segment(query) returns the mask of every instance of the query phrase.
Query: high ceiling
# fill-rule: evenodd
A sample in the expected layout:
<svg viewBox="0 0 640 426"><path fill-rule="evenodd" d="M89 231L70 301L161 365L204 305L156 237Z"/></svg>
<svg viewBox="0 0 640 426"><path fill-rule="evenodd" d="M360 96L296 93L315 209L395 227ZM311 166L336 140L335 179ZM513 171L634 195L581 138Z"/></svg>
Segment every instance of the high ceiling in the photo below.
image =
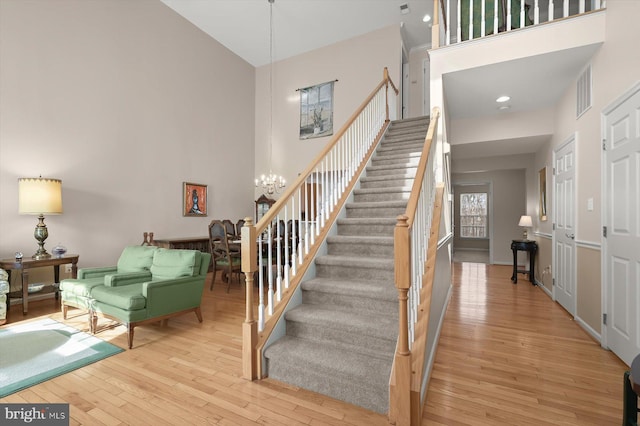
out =
<svg viewBox="0 0 640 426"><path fill-rule="evenodd" d="M273 51L274 62L392 25L400 26L406 50L431 43L431 25L422 21L425 14L432 14L433 0L276 0L273 4ZM160 0L164 3L239 56L254 66L261 66L269 63L270 7L268 0ZM400 12L403 5L408 6L408 13Z"/></svg>

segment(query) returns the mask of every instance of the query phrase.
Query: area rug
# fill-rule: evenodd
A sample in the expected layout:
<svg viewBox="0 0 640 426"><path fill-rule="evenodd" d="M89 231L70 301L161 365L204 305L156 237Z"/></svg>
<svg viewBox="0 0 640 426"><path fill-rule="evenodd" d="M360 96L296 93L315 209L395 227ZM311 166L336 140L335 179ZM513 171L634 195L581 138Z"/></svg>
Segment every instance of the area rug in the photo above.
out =
<svg viewBox="0 0 640 426"><path fill-rule="evenodd" d="M83 332L51 319L46 319L0 328L0 398L105 358L123 351L123 349Z"/></svg>

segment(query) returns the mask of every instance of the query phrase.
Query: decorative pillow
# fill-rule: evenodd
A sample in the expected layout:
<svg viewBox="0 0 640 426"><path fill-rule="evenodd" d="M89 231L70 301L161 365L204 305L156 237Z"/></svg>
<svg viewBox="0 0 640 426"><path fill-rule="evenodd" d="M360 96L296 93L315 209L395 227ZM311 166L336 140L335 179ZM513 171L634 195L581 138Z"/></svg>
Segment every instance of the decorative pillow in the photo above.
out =
<svg viewBox="0 0 640 426"><path fill-rule="evenodd" d="M148 271L152 264L154 253L159 249L154 246L130 246L125 247L117 263L117 272L137 272Z"/></svg>
<svg viewBox="0 0 640 426"><path fill-rule="evenodd" d="M154 254L152 264L150 269L154 280L161 279L171 279L188 276L192 276L199 271L195 270L196 261L196 255L201 254L194 250L188 250L170 249L158 248Z"/></svg>

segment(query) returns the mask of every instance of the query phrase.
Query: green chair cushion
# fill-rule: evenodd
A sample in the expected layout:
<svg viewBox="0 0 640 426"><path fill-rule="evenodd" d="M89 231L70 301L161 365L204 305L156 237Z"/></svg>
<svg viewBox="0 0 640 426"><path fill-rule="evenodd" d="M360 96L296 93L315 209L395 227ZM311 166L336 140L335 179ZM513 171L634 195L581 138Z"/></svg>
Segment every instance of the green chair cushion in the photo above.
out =
<svg viewBox="0 0 640 426"><path fill-rule="evenodd" d="M117 268L118 272L137 272L149 270L152 264L154 253L159 249L154 246L130 246L125 247L117 263Z"/></svg>
<svg viewBox="0 0 640 426"><path fill-rule="evenodd" d="M118 308L129 311L145 309L146 303L146 299L142 293L143 284L140 283L117 287L111 287L103 286L94 288L92 292L92 298L99 301L101 303L117 307Z"/></svg>
<svg viewBox="0 0 640 426"><path fill-rule="evenodd" d="M96 278L74 279L64 279L60 284L60 290L64 293L74 294L75 295L85 297L90 297L92 291L95 287L99 286L104 285L104 277L94 277Z"/></svg>
<svg viewBox="0 0 640 426"><path fill-rule="evenodd" d="M166 249L160 248L155 253L153 257L153 261L150 269L154 280L163 279L171 279L189 276L194 276L199 274L200 264L200 259L199 252L194 250L188 250ZM198 258L197 267L196 266L196 257Z"/></svg>

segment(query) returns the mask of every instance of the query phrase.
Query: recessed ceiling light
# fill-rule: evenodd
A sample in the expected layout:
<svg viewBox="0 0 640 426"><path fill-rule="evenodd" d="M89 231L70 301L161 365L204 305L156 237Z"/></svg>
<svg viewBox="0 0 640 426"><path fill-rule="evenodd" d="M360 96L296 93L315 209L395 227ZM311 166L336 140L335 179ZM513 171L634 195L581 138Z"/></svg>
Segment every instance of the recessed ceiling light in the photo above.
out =
<svg viewBox="0 0 640 426"><path fill-rule="evenodd" d="M425 14L422 20L424 20L422 21L426 23L430 21L431 21L431 16L429 14Z"/></svg>
<svg viewBox="0 0 640 426"><path fill-rule="evenodd" d="M506 102L510 100L510 97L505 95L506 96L501 96L496 99L496 102L501 103Z"/></svg>

